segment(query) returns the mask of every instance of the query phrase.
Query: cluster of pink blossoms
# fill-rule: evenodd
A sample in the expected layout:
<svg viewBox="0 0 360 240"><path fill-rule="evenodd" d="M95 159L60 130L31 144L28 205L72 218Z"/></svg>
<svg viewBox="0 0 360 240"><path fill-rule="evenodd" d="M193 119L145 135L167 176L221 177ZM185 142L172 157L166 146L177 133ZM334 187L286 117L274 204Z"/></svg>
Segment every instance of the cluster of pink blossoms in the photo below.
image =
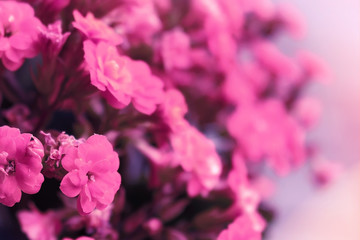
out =
<svg viewBox="0 0 360 240"><path fill-rule="evenodd" d="M54 239L76 240L105 239L180 239L255 240L266 238L266 232L276 212L267 200L276 191L276 184L268 172L283 176L308 163L316 184L322 185L329 182L339 174L341 169L335 162L329 162L305 136L316 123L322 108L316 99L305 96L305 88L313 82L330 79L330 75L324 63L312 53L300 49L292 56L285 54L276 42L277 35L288 33L296 39L305 35L305 28L301 16L290 5L276 5L270 0L73 0L34 0L12 1L0 1L0 203L10 208L19 202L16 215L23 231L30 240ZM15 213L5 210L5 219ZM0 237L3 228L0 222Z"/></svg>

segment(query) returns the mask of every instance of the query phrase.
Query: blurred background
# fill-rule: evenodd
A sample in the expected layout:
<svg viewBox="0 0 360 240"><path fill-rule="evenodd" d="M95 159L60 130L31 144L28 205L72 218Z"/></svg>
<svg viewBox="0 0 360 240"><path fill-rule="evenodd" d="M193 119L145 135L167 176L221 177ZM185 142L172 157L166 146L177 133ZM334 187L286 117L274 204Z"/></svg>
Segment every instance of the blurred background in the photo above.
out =
<svg viewBox="0 0 360 240"><path fill-rule="evenodd" d="M321 150L326 158L344 163L344 171L336 182L320 190L313 187L307 179L306 169L301 169L290 176L279 180L279 185L274 197L270 200L271 204L278 207L277 218L268 234L268 239L273 240L346 240L355 240L360 239L360 139L360 34L360 1L356 0L290 0L286 1L277 0L276 2L288 2L294 5L303 15L307 26L307 34L305 38L296 42L290 39L280 39L280 45L289 51L296 47L302 47L315 53L325 60L332 71L333 79L329 84L312 84L307 94L321 100L323 104L322 116L318 124L311 133L310 138L318 143Z"/></svg>

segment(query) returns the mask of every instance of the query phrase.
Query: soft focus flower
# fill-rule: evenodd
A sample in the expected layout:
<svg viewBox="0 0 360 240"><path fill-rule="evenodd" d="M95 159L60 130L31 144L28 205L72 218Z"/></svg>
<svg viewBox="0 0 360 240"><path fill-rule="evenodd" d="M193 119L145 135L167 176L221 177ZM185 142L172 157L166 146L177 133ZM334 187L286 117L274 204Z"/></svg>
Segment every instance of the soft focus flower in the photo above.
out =
<svg viewBox="0 0 360 240"><path fill-rule="evenodd" d="M42 28L40 29L39 40L39 45L43 55L47 55L48 54L52 57L53 57L57 56L60 51L65 43L70 34L69 32L62 34L61 21L57 21L52 24L48 24L47 28Z"/></svg>
<svg viewBox="0 0 360 240"><path fill-rule="evenodd" d="M21 104L17 104L5 111L3 113L6 118L13 127L17 127L18 128L22 131L30 131L33 129L33 125L34 123L30 117L30 109L25 105Z"/></svg>
<svg viewBox="0 0 360 240"><path fill-rule="evenodd" d="M261 199L259 193L250 185L247 174L248 174L244 159L239 152L234 152L232 160L233 167L228 176L227 182L230 188L235 194L235 207L240 209L245 212L249 214L253 214L257 212L256 211Z"/></svg>
<svg viewBox="0 0 360 240"><path fill-rule="evenodd" d="M96 208L99 209L103 209L113 201L115 194L120 187L121 179L120 175L117 171L119 164L118 156L113 150L112 146L104 136L98 135L93 135L82 144L77 147L72 148L62 160L62 165L68 172L61 182L60 187L61 191L68 197L74 197L78 195L78 209L81 214L87 214L91 212Z"/></svg>
<svg viewBox="0 0 360 240"><path fill-rule="evenodd" d="M230 133L238 140L240 147L244 151L244 155L251 161L258 161L264 157L269 164L278 174L283 175L289 173L291 166L299 166L305 159L305 154L304 145L305 137L303 131L292 117L288 116L281 102L274 100L268 100L261 103L246 105L239 107L228 120L228 128Z"/></svg>
<svg viewBox="0 0 360 240"><path fill-rule="evenodd" d="M152 38L155 33L161 29L161 22L157 14L152 1L148 0L135 0L125 6L120 7L113 10L107 17L110 20L116 23L120 24L115 28L124 33L127 37L130 44L135 44L139 42L145 42L150 43ZM131 21L128 20L131 19Z"/></svg>
<svg viewBox="0 0 360 240"><path fill-rule="evenodd" d="M303 50L302 50L297 53L297 54L296 58L302 68L304 69L305 77L308 77L313 78L317 80L326 82L332 79L332 75L325 62L318 56L311 52Z"/></svg>
<svg viewBox="0 0 360 240"><path fill-rule="evenodd" d="M280 51L275 45L270 42L266 41L258 41L253 44L252 49L255 57L263 67L265 67L270 73L274 74L281 79L286 79L286 81L294 81L298 80L300 72L299 68L292 59L287 56Z"/></svg>
<svg viewBox="0 0 360 240"><path fill-rule="evenodd" d="M149 67L145 62L138 60L133 60L128 57L127 67L130 73L134 83L134 90L132 94L132 102L135 108L142 113L150 115L156 110L157 105L163 101L164 97L163 83L161 79L153 75Z"/></svg>
<svg viewBox="0 0 360 240"><path fill-rule="evenodd" d="M87 13L86 17L83 17L79 11L75 10L73 14L75 21L74 23L73 21L73 26L83 33L87 38L97 43L101 41L103 41L107 42L112 45L119 45L123 41L121 36L114 32L114 30L108 26L103 22L100 20L95 18L93 14L90 12Z"/></svg>
<svg viewBox="0 0 360 240"><path fill-rule="evenodd" d="M184 124L184 127L178 131L171 134L170 139L174 152L175 161L178 162L185 172L191 173L187 183L187 191L190 196L195 196L199 194L205 195L216 186L219 180L222 169L221 160L216 151L214 143L203 135L203 134L193 127L188 124Z"/></svg>
<svg viewBox="0 0 360 240"><path fill-rule="evenodd" d="M295 116L303 127L307 129L312 127L313 126L318 122L321 111L322 110L321 105L318 100L313 98L307 97L303 97L296 102L294 109L294 114Z"/></svg>
<svg viewBox="0 0 360 240"><path fill-rule="evenodd" d="M17 216L19 220L22 231L25 233L30 240L56 240L57 236L60 232L61 228L61 223L57 213L53 211L49 211L43 214L34 207L31 211L22 210L17 213Z"/></svg>
<svg viewBox="0 0 360 240"><path fill-rule="evenodd" d="M44 180L43 176L40 172L42 168L41 160L44 155L43 146L38 139L29 134L21 134L19 129L2 126L0 129L0 203L1 203L7 206L13 206L15 203L20 201L22 191L29 194L34 194L38 192Z"/></svg>
<svg viewBox="0 0 360 240"><path fill-rule="evenodd" d="M185 99L183 95L179 90L175 89L167 89L165 93L164 101L161 105L161 107L164 117L167 121L170 126L175 127L179 124L177 123L183 123L183 121L184 117L188 110L188 108Z"/></svg>
<svg viewBox="0 0 360 240"><path fill-rule="evenodd" d="M264 227L264 225L263 221L260 216L256 215L252 215L244 214L234 220L234 222L229 225L227 229L222 231L218 237L217 240L261 240L261 233Z"/></svg>
<svg viewBox="0 0 360 240"><path fill-rule="evenodd" d="M303 38L305 35L306 29L302 15L298 12L298 10L291 5L289 4L282 4L278 6L277 14L279 19L284 23L286 29L291 33L293 37L298 38Z"/></svg>
<svg viewBox="0 0 360 240"><path fill-rule="evenodd" d="M166 70L170 70L178 68L179 69L187 69L190 65L190 57L189 59L190 51L190 39L187 34L180 29L175 29L165 33L162 38L161 45L161 53Z"/></svg>
<svg viewBox="0 0 360 240"><path fill-rule="evenodd" d="M10 70L13 71L17 70L23 63L25 58L31 58L37 55L37 51L35 44L39 30L44 27L41 23L34 15L34 11L30 4L12 1L0 1L0 56L5 67Z"/></svg>

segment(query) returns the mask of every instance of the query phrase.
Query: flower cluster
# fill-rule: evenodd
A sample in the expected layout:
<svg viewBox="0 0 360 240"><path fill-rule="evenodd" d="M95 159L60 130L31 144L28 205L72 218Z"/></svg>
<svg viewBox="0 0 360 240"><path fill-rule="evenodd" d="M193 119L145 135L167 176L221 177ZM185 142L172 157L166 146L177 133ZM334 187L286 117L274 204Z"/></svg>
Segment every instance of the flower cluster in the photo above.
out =
<svg viewBox="0 0 360 240"><path fill-rule="evenodd" d="M316 123L321 111L320 103L304 94L305 87L317 80L327 80L330 76L325 64L312 53L300 50L292 56L285 54L275 40L279 34L289 33L293 38L301 38L306 32L301 18L294 8L287 5L277 5L268 0L192 0L182 1L160 0L65 0L59 1L41 0L27 1L0 1L0 203L10 207L21 201L17 215L22 229L29 239L130 239L181 239L256 240L261 238L276 209L271 209L267 201L277 186L268 173L272 171L279 176L285 176L308 161L313 179L318 184L328 183L339 174L341 168L335 163L329 163L307 139L306 134ZM32 195L21 199L22 192Z"/></svg>

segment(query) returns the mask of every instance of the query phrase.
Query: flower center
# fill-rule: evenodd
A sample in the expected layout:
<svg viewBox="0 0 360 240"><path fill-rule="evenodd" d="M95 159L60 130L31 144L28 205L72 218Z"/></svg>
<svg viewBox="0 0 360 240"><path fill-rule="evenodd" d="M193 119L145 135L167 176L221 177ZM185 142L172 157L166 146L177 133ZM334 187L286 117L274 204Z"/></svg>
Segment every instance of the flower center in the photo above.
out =
<svg viewBox="0 0 360 240"><path fill-rule="evenodd" d="M8 164L4 166L4 171L9 175L13 174L15 171L15 160L8 160Z"/></svg>
<svg viewBox="0 0 360 240"><path fill-rule="evenodd" d="M92 173L88 172L87 174L89 182L90 181L95 182L95 177Z"/></svg>
<svg viewBox="0 0 360 240"><path fill-rule="evenodd" d="M9 27L5 27L4 30L4 37L7 38L11 37L12 36L12 32L10 28Z"/></svg>

